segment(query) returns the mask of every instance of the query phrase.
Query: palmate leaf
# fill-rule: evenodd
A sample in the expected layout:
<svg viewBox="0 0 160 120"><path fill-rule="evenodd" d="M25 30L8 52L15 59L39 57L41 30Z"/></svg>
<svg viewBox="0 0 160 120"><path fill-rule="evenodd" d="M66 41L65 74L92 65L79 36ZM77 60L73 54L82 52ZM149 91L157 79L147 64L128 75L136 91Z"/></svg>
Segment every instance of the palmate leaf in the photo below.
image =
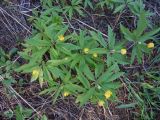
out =
<svg viewBox="0 0 160 120"><path fill-rule="evenodd" d="M114 81L115 80L124 74L123 72L119 72L119 68L117 64L115 64L113 65L106 70L106 72L105 72L99 77L98 82L102 84L108 82Z"/></svg>
<svg viewBox="0 0 160 120"><path fill-rule="evenodd" d="M77 79L82 83L84 87L89 89L90 87L90 83L89 82L78 68L76 68L77 74L78 74Z"/></svg>
<svg viewBox="0 0 160 120"><path fill-rule="evenodd" d="M45 82L46 80L47 82L49 85L49 86L53 86L57 85L56 81L55 83L54 80L51 75L51 74L45 64L43 64L43 70Z"/></svg>
<svg viewBox="0 0 160 120"><path fill-rule="evenodd" d="M74 39L73 37L74 40L76 38L78 41L81 47L83 48L85 44L85 40L86 32L81 30L80 31L79 35L76 34Z"/></svg>
<svg viewBox="0 0 160 120"><path fill-rule="evenodd" d="M90 31L90 33L93 39L97 41L98 43L99 41L99 44L105 48L107 47L107 43L106 42L102 36L100 32L97 33L93 31Z"/></svg>
<svg viewBox="0 0 160 120"><path fill-rule="evenodd" d="M76 5L78 5L82 3L82 1L80 0L72 0L71 3L73 6Z"/></svg>
<svg viewBox="0 0 160 120"><path fill-rule="evenodd" d="M69 92L77 94L75 93L79 92L85 92L85 88L84 88L79 85L71 83L66 84L64 85L64 89L69 91Z"/></svg>
<svg viewBox="0 0 160 120"><path fill-rule="evenodd" d="M109 49L114 49L115 41L115 36L111 27L109 25L108 27L108 37Z"/></svg>
<svg viewBox="0 0 160 120"><path fill-rule="evenodd" d="M70 57L66 57L66 58L54 60L49 60L47 61L47 65L55 66L59 66L60 65L69 63L71 60L71 58Z"/></svg>
<svg viewBox="0 0 160 120"><path fill-rule="evenodd" d="M108 82L101 85L102 89L106 90L109 89L117 89L121 87L122 86L120 82L110 82L108 83Z"/></svg>
<svg viewBox="0 0 160 120"><path fill-rule="evenodd" d="M33 46L38 47L50 46L51 45L51 41L38 39L39 38L34 38L27 40L27 42L26 43Z"/></svg>
<svg viewBox="0 0 160 120"><path fill-rule="evenodd" d="M57 86L52 86L52 87L44 89L44 90L39 93L39 95L50 94L57 90Z"/></svg>
<svg viewBox="0 0 160 120"><path fill-rule="evenodd" d="M121 32L123 33L125 38L130 41L134 41L136 37L134 37L136 36L132 33L126 28L122 25L120 25Z"/></svg>
<svg viewBox="0 0 160 120"><path fill-rule="evenodd" d="M64 54L68 56L72 56L72 55L71 51L67 49L63 46L60 47L57 43L56 48L58 52L59 50L59 54L61 51L61 57L63 53Z"/></svg>
<svg viewBox="0 0 160 120"><path fill-rule="evenodd" d="M59 6L52 6L52 7L44 11L41 11L41 17L47 16L53 14L53 13L57 15L58 12L62 12L62 8L61 10ZM51 18L52 18L52 17L51 16Z"/></svg>
<svg viewBox="0 0 160 120"><path fill-rule="evenodd" d="M133 47L131 55L131 65L133 63L137 53L137 47L135 47L137 46Z"/></svg>
<svg viewBox="0 0 160 120"><path fill-rule="evenodd" d="M114 53L113 55L112 53L112 63L116 62L119 64L126 65L124 64L129 64L128 60L126 56L122 56L122 55L118 53ZM113 61L114 61L115 62L113 62Z"/></svg>
<svg viewBox="0 0 160 120"><path fill-rule="evenodd" d="M160 26L159 28L153 30L149 32L147 32L139 38L140 43L141 42L145 42L146 40L153 39L153 35L157 34L160 30Z"/></svg>
<svg viewBox="0 0 160 120"><path fill-rule="evenodd" d="M83 67L83 72L86 77L87 75L87 79L88 78L92 81L94 81L94 76L91 71L87 64L86 63Z"/></svg>
<svg viewBox="0 0 160 120"><path fill-rule="evenodd" d="M89 0L85 0L84 3L84 7L86 8L88 6L93 9L93 5L91 1Z"/></svg>
<svg viewBox="0 0 160 120"><path fill-rule="evenodd" d="M29 62L28 64L25 64L16 69L15 70L15 71L24 73L28 73L32 72L33 69L36 69L39 65L38 64L33 62Z"/></svg>
<svg viewBox="0 0 160 120"><path fill-rule="evenodd" d="M49 50L49 52L51 60L56 59L58 59L59 55L58 51L56 49L52 48Z"/></svg>
<svg viewBox="0 0 160 120"><path fill-rule="evenodd" d="M104 69L104 64L97 64L95 68L95 77L97 78L103 73Z"/></svg>
<svg viewBox="0 0 160 120"><path fill-rule="evenodd" d="M93 95L95 91L95 88L90 88L89 90L85 90L87 91L82 94L78 95L77 100L76 98L76 103L80 102L80 106L82 106L86 103L88 102L86 101L90 101L89 100Z"/></svg>
<svg viewBox="0 0 160 120"><path fill-rule="evenodd" d="M125 4L121 4L123 5L119 5L119 6L115 8L114 13L113 11L114 14L120 12L125 8Z"/></svg>
<svg viewBox="0 0 160 120"><path fill-rule="evenodd" d="M120 73L115 73L111 76L108 78L109 79L104 82L111 82L121 77L124 73L125 72L118 72Z"/></svg>
<svg viewBox="0 0 160 120"><path fill-rule="evenodd" d="M60 94L63 88L63 86L59 86L57 90L56 90L54 95L53 98L53 105L55 103L58 97L59 95L60 97Z"/></svg>
<svg viewBox="0 0 160 120"><path fill-rule="evenodd" d="M60 43L62 44L58 44L58 47L62 48L60 47L62 47L70 51L73 50L77 50L82 49L80 47L71 43Z"/></svg>
<svg viewBox="0 0 160 120"><path fill-rule="evenodd" d="M95 61L90 58L86 56L84 58L86 61L85 62L93 66L96 66L96 63L94 62Z"/></svg>
<svg viewBox="0 0 160 120"><path fill-rule="evenodd" d="M99 54L106 54L107 52L108 51L104 48L94 48L90 50L89 53L90 54L96 53Z"/></svg>
<svg viewBox="0 0 160 120"><path fill-rule="evenodd" d="M132 50L131 58L131 62L130 60L131 64L132 64L137 57L137 59L138 63L142 63L143 53L143 47L140 45L136 45L138 46L134 46ZM146 50L146 52L147 52L147 51Z"/></svg>
<svg viewBox="0 0 160 120"><path fill-rule="evenodd" d="M71 78L72 80L71 76L72 78L71 73L71 71L67 71L67 72L63 79L62 79L64 83L67 83L65 84L70 83L71 83Z"/></svg>
<svg viewBox="0 0 160 120"><path fill-rule="evenodd" d="M113 61L115 62L111 55L109 54L111 53L107 53L107 60L104 61L106 62L108 67L110 67L112 65Z"/></svg>
<svg viewBox="0 0 160 120"><path fill-rule="evenodd" d="M59 30L56 36L63 35L65 34L68 29L68 25L64 25L66 26L60 26L61 29Z"/></svg>
<svg viewBox="0 0 160 120"><path fill-rule="evenodd" d="M84 16L82 9L81 11L82 7L78 6L77 6L73 9L76 10L79 15Z"/></svg>
<svg viewBox="0 0 160 120"><path fill-rule="evenodd" d="M140 15L137 25L137 29L134 31L136 36L139 37L144 31L147 27L148 23L146 16L146 15L143 11Z"/></svg>
<svg viewBox="0 0 160 120"><path fill-rule="evenodd" d="M76 54L72 56L72 60L73 59L71 63L70 67L73 68L82 60L80 59L84 59L78 54Z"/></svg>
<svg viewBox="0 0 160 120"><path fill-rule="evenodd" d="M102 83L108 80L110 76L111 77L113 74L113 72L109 71L104 72L101 76L100 76L98 80L100 84L101 83Z"/></svg>
<svg viewBox="0 0 160 120"><path fill-rule="evenodd" d="M61 69L57 67L49 66L48 65L48 70L53 74L51 75L55 78L54 79L60 78L63 79L65 75L64 76L64 71Z"/></svg>
<svg viewBox="0 0 160 120"><path fill-rule="evenodd" d="M31 56L29 61L33 62L37 63L36 62L40 63L42 60L43 55L49 50L49 47L44 47L40 49L37 49L33 50L33 54Z"/></svg>
<svg viewBox="0 0 160 120"><path fill-rule="evenodd" d="M44 36L50 39L50 40L54 40L53 39L56 34L55 33L55 26L57 29L57 25L56 24L52 24L44 28L45 30L43 34L43 38Z"/></svg>
<svg viewBox="0 0 160 120"><path fill-rule="evenodd" d="M138 63L142 63L142 61L143 55L142 50L140 46L137 46L137 57Z"/></svg>

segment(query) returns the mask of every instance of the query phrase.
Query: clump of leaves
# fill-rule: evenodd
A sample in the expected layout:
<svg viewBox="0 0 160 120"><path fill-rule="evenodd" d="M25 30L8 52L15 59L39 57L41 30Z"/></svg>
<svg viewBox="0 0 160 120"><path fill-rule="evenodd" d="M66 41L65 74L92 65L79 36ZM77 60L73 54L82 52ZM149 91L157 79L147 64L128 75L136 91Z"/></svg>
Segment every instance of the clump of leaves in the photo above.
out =
<svg viewBox="0 0 160 120"><path fill-rule="evenodd" d="M133 48L132 46L131 62L132 64L134 61L136 57L138 62L138 63L142 63L143 55L144 57L143 53L150 53L151 48L155 47L154 46L154 43L150 43L147 41L153 41L155 37L153 36L160 31L160 28L155 29L149 32L145 32L145 31L147 28L149 24L148 23L146 14L143 11L140 15L139 19L137 23L137 28L135 30L131 31L122 25L120 26L121 28L121 30L124 35L125 39L131 42L132 42ZM147 46L147 42L149 43Z"/></svg>
<svg viewBox="0 0 160 120"><path fill-rule="evenodd" d="M14 77L12 75L14 71L14 69L15 69L20 65L15 61L16 62L11 61L11 58L12 54L13 54L18 50L16 49L15 48L11 50L8 54L4 52L4 51L1 47L0 49L0 76L5 80L2 80L2 82L3 84L9 86L7 85L11 85L11 84L16 82Z"/></svg>
<svg viewBox="0 0 160 120"><path fill-rule="evenodd" d="M97 103L100 101L104 101L103 106L107 105L107 100L114 100L116 97L115 90L120 87L120 83L115 81L125 73L121 72L117 64L113 62L108 65L106 63L106 57L110 52L108 49L108 45L102 37L97 38L97 36L101 36L97 33L91 35L86 32L81 30L79 33L69 33L68 26L64 24L61 17L57 14L52 14L52 19L47 19L50 18L50 13L44 14L44 11L39 19L35 19L34 24L38 31L26 41L24 45L25 49L19 54L29 63L20 67L17 71L21 71L24 73L32 73L31 81L39 80L40 86L43 87L43 84L47 84L48 88L41 92L41 94L47 93L53 95L53 101L55 102L58 97L62 94L65 98L65 96L72 95L76 97L76 102L79 102L81 106L85 104L89 101L93 103ZM109 26L109 32L111 39L113 33L112 29ZM113 48L114 43L110 43ZM60 18L54 21L52 21L56 18ZM116 53L122 56L120 52ZM119 50L117 47L117 51Z"/></svg>
<svg viewBox="0 0 160 120"><path fill-rule="evenodd" d="M58 7L53 7L41 12L39 17L34 19L34 31L32 36L23 44L24 50L18 53L28 62L16 70L19 72L27 73L31 73L31 82L38 80L41 87L45 84L48 88L41 92L41 94L49 94L53 95L53 102L56 102L57 98L62 97L66 97L70 95L74 96L76 98L76 102L82 106L88 102L96 103L100 106L107 106L108 100L114 101L116 98L116 90L122 85L116 80L125 75L123 71L122 73L118 65L121 65L129 64L130 57L128 56L129 52L125 45L130 40L133 44L131 59L132 64L136 55L139 63L140 63L143 58L143 52L149 53L150 49L154 47L154 42L146 45L145 41L150 39L154 39L153 35L157 33L160 29L157 29L147 33L144 32L148 25L146 15L143 11L139 17L137 25L137 29L132 32L123 26L121 24L121 30L126 40L122 39L121 43L116 41L116 36L111 27L108 26L108 39L103 37L100 32L96 32L85 30L81 30L78 32L70 32L68 26L63 22L63 18L59 14L64 12ZM64 7L65 12L72 18L73 13L73 9L78 8L77 10L79 11L81 1L72 0L71 5Z"/></svg>

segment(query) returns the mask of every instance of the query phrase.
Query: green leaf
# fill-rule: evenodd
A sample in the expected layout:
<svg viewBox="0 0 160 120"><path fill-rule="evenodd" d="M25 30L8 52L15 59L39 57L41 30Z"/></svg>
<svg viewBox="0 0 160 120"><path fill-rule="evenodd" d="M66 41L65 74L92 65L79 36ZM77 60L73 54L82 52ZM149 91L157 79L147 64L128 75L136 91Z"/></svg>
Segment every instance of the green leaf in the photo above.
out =
<svg viewBox="0 0 160 120"><path fill-rule="evenodd" d="M57 59L59 55L57 50L53 48L51 48L50 51L49 50L51 60L56 59Z"/></svg>
<svg viewBox="0 0 160 120"><path fill-rule="evenodd" d="M27 64L25 64L14 70L18 72L24 71L22 72L25 73L33 72L31 71L39 66L37 63L31 62Z"/></svg>
<svg viewBox="0 0 160 120"><path fill-rule="evenodd" d="M115 80L121 77L124 73L125 72L118 72L120 73L115 73L111 76L108 78L109 79L104 82L110 82Z"/></svg>
<svg viewBox="0 0 160 120"><path fill-rule="evenodd" d="M44 80L43 75L43 71L44 70L40 69L39 78L39 83L41 88L42 88Z"/></svg>
<svg viewBox="0 0 160 120"><path fill-rule="evenodd" d="M76 68L77 74L78 74L77 79L80 80L80 81L83 85L85 88L90 88L90 83L89 82L78 68Z"/></svg>
<svg viewBox="0 0 160 120"><path fill-rule="evenodd" d="M50 94L57 90L57 87L52 87L54 86L51 87L47 89L45 89L39 93L39 95Z"/></svg>
<svg viewBox="0 0 160 120"><path fill-rule="evenodd" d="M14 115L12 110L10 109L6 111L5 110L4 114L7 118L11 119L13 116Z"/></svg>
<svg viewBox="0 0 160 120"><path fill-rule="evenodd" d="M90 50L89 53L90 54L96 53L99 54L106 54L107 52L107 50L103 48L94 48Z"/></svg>
<svg viewBox="0 0 160 120"><path fill-rule="evenodd" d="M89 0L85 0L84 5L85 8L88 6L93 9L93 6L91 1Z"/></svg>
<svg viewBox="0 0 160 120"><path fill-rule="evenodd" d="M48 120L48 119L44 114L41 119L42 120Z"/></svg>
<svg viewBox="0 0 160 120"><path fill-rule="evenodd" d="M137 56L138 63L142 63L143 54L140 46L137 46L138 50L137 48L137 54L136 52Z"/></svg>
<svg viewBox="0 0 160 120"><path fill-rule="evenodd" d="M82 49L80 47L71 43L63 43L58 46L61 47L62 47L70 51L73 50L77 50Z"/></svg>
<svg viewBox="0 0 160 120"><path fill-rule="evenodd" d="M47 63L48 65L57 66L68 63L72 60L70 58L66 57L67 58L56 60L48 60Z"/></svg>
<svg viewBox="0 0 160 120"><path fill-rule="evenodd" d="M88 102L89 100L93 95L95 91L95 89L94 88L90 88L89 90L84 93L80 95L79 94L76 100L76 103L80 102L80 106L82 106Z"/></svg>
<svg viewBox="0 0 160 120"><path fill-rule="evenodd" d="M66 83L70 83L71 77L71 71L68 71L65 76L63 80L65 84Z"/></svg>
<svg viewBox="0 0 160 120"><path fill-rule="evenodd" d="M79 85L73 84L74 83L71 83L64 85L64 89L65 89L71 92L76 94L77 90L79 92L84 92L86 90L84 88Z"/></svg>
<svg viewBox="0 0 160 120"><path fill-rule="evenodd" d="M119 109L126 108L124 109L129 108L135 108L135 105L137 105L137 103L131 103L129 104L122 104L116 107L117 108L121 108Z"/></svg>
<svg viewBox="0 0 160 120"><path fill-rule="evenodd" d="M64 78L64 74L62 70L57 67L48 66L49 71L50 71L55 79L59 78L63 79Z"/></svg>
<svg viewBox="0 0 160 120"><path fill-rule="evenodd" d="M145 13L143 11L140 15L137 25L137 29L134 31L136 32L136 36L139 37L144 31L146 29L148 24Z"/></svg>
<svg viewBox="0 0 160 120"><path fill-rule="evenodd" d="M120 82L112 82L114 83L111 82L109 83L104 83L101 85L103 89L106 89L104 90L109 89L117 89L121 87L122 86Z"/></svg>
<svg viewBox="0 0 160 120"><path fill-rule="evenodd" d="M72 60L70 67L73 68L76 66L76 63L77 65L82 58L80 55L76 54L77 55L73 55Z"/></svg>
<svg viewBox="0 0 160 120"><path fill-rule="evenodd" d="M130 41L134 41L135 37L133 34L134 33L132 33L126 28L122 25L120 25L120 28L122 32L123 33L125 38Z"/></svg>
<svg viewBox="0 0 160 120"><path fill-rule="evenodd" d="M91 71L87 64L86 64L82 67L85 67L83 69L83 73L92 81L94 81L94 79L95 81L94 76Z"/></svg>
<svg viewBox="0 0 160 120"><path fill-rule="evenodd" d="M39 47L50 46L51 45L51 41L45 40L35 39L37 38L33 38L28 40L27 39L26 43L33 46Z"/></svg>
<svg viewBox="0 0 160 120"><path fill-rule="evenodd" d="M70 20L71 19L73 15L73 9L71 7L68 11L69 15Z"/></svg>
<svg viewBox="0 0 160 120"><path fill-rule="evenodd" d="M101 46L103 46L105 49L107 47L107 43L106 42L99 31L98 33L91 31L90 31L90 33L92 36L92 38L99 42Z"/></svg>
<svg viewBox="0 0 160 120"><path fill-rule="evenodd" d="M133 63L137 53L137 47L135 45L132 50L131 57L131 65Z"/></svg>
<svg viewBox="0 0 160 120"><path fill-rule="evenodd" d="M6 79L2 81L3 85L7 86L8 87L14 83L17 82L13 79Z"/></svg>
<svg viewBox="0 0 160 120"><path fill-rule="evenodd" d="M116 8L113 13L116 14L114 13L121 12L125 7L125 5L123 4L117 7Z"/></svg>
<svg viewBox="0 0 160 120"><path fill-rule="evenodd" d="M140 43L141 42L145 42L146 40L153 39L153 35L154 35L160 31L160 28L158 28L151 31L152 32L147 32L142 36L139 38Z"/></svg>
<svg viewBox="0 0 160 120"><path fill-rule="evenodd" d="M62 90L62 88L64 87L60 86L55 93L53 97L53 105L55 103Z"/></svg>
<svg viewBox="0 0 160 120"><path fill-rule="evenodd" d="M142 105L144 102L142 98L141 100L141 97L137 94L139 93L136 93L134 89L130 86L128 87L130 88L132 93L139 103L140 102Z"/></svg>
<svg viewBox="0 0 160 120"><path fill-rule="evenodd" d="M114 49L115 41L115 36L111 27L109 25L108 28L108 39L109 45L109 49Z"/></svg>
<svg viewBox="0 0 160 120"><path fill-rule="evenodd" d="M104 64L97 64L95 68L95 77L97 78L103 73L104 69Z"/></svg>
<svg viewBox="0 0 160 120"><path fill-rule="evenodd" d="M47 81L50 86L58 85L53 81L53 79L47 67L45 66L47 65L43 65L43 71L44 75L43 75L45 80Z"/></svg>
<svg viewBox="0 0 160 120"><path fill-rule="evenodd" d="M117 73L119 73L118 71L119 71L119 69L118 67L117 64L112 65L111 67L110 67L106 70L106 72L105 72L99 77L99 79L98 79L99 82L108 82L109 80L111 80L115 78L115 75L117 75ZM111 77L113 77L112 79ZM114 72L116 72L114 73ZM115 74L116 73L116 74Z"/></svg>
<svg viewBox="0 0 160 120"><path fill-rule="evenodd" d="M18 110L16 113L16 120L25 120L22 114L22 112L21 114Z"/></svg>

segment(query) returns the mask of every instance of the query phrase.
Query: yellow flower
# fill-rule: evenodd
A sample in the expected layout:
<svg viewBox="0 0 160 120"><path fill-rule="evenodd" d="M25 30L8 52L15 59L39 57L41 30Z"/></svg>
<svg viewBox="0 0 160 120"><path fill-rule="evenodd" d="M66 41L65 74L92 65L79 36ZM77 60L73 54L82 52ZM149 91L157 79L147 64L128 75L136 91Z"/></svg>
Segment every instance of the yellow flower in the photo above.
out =
<svg viewBox="0 0 160 120"><path fill-rule="evenodd" d="M121 49L121 54L124 55L128 52L127 51L126 49Z"/></svg>
<svg viewBox="0 0 160 120"><path fill-rule="evenodd" d="M59 41L63 41L62 42L64 41L64 36L63 35L59 35L58 37Z"/></svg>
<svg viewBox="0 0 160 120"><path fill-rule="evenodd" d="M155 43L151 42L147 44L147 47L150 48L154 48L154 44Z"/></svg>
<svg viewBox="0 0 160 120"><path fill-rule="evenodd" d="M89 48L84 48L83 51L86 55L87 54L89 53Z"/></svg>
<svg viewBox="0 0 160 120"><path fill-rule="evenodd" d="M93 57L97 58L98 54L97 53L93 53Z"/></svg>
<svg viewBox="0 0 160 120"><path fill-rule="evenodd" d="M32 76L36 78L39 76L40 71L38 70L33 70L32 72Z"/></svg>
<svg viewBox="0 0 160 120"><path fill-rule="evenodd" d="M106 98L107 99L111 97L112 93L110 90L107 90L104 95Z"/></svg>
<svg viewBox="0 0 160 120"><path fill-rule="evenodd" d="M100 107L104 106L104 102L105 103L103 100L99 100L98 103L98 104Z"/></svg>
<svg viewBox="0 0 160 120"><path fill-rule="evenodd" d="M69 92L65 91L63 94L64 98L65 97L69 96Z"/></svg>

